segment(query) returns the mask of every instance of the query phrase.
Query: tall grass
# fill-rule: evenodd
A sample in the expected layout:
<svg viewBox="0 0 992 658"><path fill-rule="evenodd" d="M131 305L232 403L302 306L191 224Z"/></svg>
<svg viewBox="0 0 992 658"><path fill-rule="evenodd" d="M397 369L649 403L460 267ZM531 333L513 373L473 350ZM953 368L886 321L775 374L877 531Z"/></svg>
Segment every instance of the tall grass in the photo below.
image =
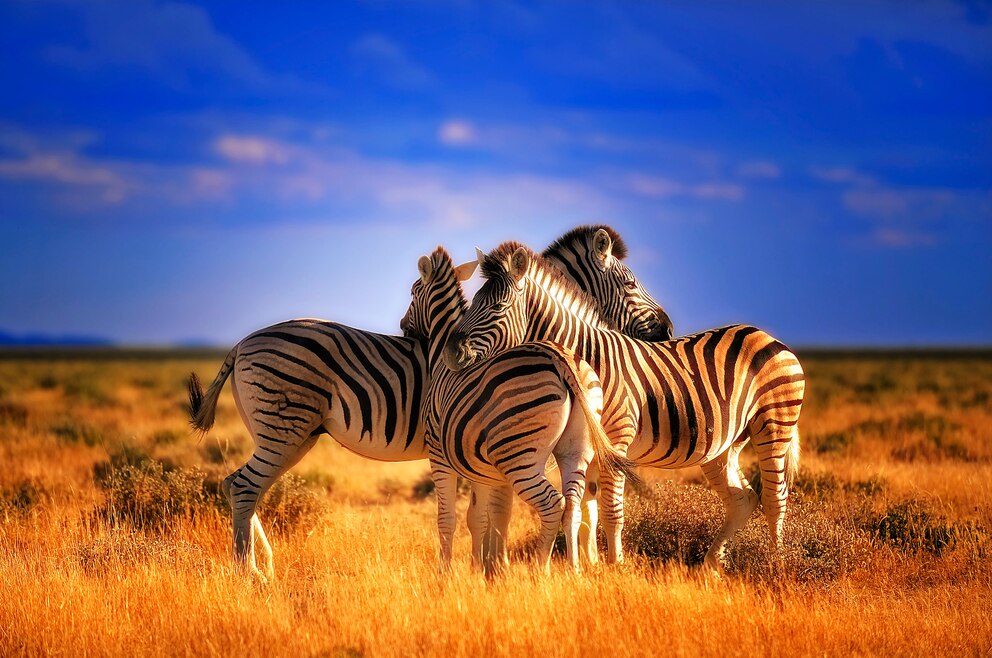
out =
<svg viewBox="0 0 992 658"><path fill-rule="evenodd" d="M645 486L628 493L625 538L629 560L621 566L599 565L576 578L558 560L548 578L529 565L526 549L539 524L519 503L511 529L515 562L502 578L489 583L469 567L467 530L458 534L454 572L443 577L436 572L434 507L424 463L388 464L365 461L325 441L271 492L260 514L276 553L276 580L263 587L246 578L231 565L228 508L218 484L252 450L228 395L222 396L216 428L202 440L188 433L182 411L182 377L191 367L210 377L219 359L61 359L56 361L0 360L0 624L0 655L298 655L343 656L478 655L745 656L758 652L777 655L987 655L992 645L992 566L992 364L987 360L904 358L808 359L809 397L802 423L807 448L787 521L787 551L780 567L769 560L765 522L757 513L728 548L728 577L716 581L697 567L722 518L722 507L695 470L647 474Z"/></svg>

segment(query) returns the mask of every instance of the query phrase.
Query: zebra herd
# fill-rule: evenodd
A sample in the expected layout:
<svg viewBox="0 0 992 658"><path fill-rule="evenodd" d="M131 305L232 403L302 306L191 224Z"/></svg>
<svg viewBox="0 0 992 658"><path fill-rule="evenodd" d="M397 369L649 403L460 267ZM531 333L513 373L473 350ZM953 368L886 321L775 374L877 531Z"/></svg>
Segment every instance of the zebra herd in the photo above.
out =
<svg viewBox="0 0 992 658"><path fill-rule="evenodd" d="M321 320L293 320L254 332L234 347L205 393L194 373L188 382L192 425L203 433L212 426L218 397L229 376L238 412L256 442L252 457L223 482L232 505L234 558L262 579L273 577L272 551L255 510L262 495L326 433L356 454L389 462L428 458L437 498L441 566L451 561L457 477L472 484L468 515L473 561L490 574L506 563L510 502L515 493L536 510L541 520L539 559L547 569L557 529L564 524L567 560L577 570L580 556L597 561L596 530L601 500L609 562L622 561L623 486L636 464L670 469L699 465L726 507L726 519L705 560L710 568L720 571L725 545L753 513L760 499L739 469L738 455L752 438L761 473L760 497L775 549L779 550L789 484L799 462L798 422L805 381L799 361L785 346L758 328L737 325L673 339L672 321L623 263L627 247L609 226L585 226L566 233L540 255L512 241L457 268L443 247L420 259L410 307L400 324L404 337L376 334ZM469 305L460 286L480 266L485 282ZM562 477L560 491L547 479L547 464L552 456ZM256 561L256 544L265 561Z"/></svg>

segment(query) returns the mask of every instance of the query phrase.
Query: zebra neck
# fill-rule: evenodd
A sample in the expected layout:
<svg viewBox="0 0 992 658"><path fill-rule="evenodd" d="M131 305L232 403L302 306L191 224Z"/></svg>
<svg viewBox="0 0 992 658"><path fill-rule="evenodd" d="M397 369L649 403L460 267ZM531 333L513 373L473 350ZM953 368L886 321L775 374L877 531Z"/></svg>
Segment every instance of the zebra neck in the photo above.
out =
<svg viewBox="0 0 992 658"><path fill-rule="evenodd" d="M428 343L428 358L427 365L429 374L437 368L447 369L443 364L441 357L444 347L455 328L461 321L464 316L466 304L464 298L460 293L460 287L457 283L455 289L460 294L454 294L439 302L433 310L429 323L430 329L430 337Z"/></svg>
<svg viewBox="0 0 992 658"><path fill-rule="evenodd" d="M586 359L598 352L599 340L604 329L596 311L591 307L586 299L579 297L552 278L529 278L526 286L528 325L526 341L552 341L575 351Z"/></svg>

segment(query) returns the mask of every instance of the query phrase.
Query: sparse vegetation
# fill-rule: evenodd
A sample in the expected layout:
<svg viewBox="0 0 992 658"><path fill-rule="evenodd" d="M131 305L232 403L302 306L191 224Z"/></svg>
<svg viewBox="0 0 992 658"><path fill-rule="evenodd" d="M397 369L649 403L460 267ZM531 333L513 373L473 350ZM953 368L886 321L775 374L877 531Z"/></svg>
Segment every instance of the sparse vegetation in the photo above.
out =
<svg viewBox="0 0 992 658"><path fill-rule="evenodd" d="M765 519L757 513L728 547L725 581L704 577L699 565L722 519L722 504L701 482L698 470L643 473L646 483L626 495L626 565L597 567L575 578L559 563L547 579L529 564L538 522L523 504L515 504L510 547L514 562L502 577L491 583L470 570L468 536L463 524L457 534L455 571L442 580L436 573L435 500L426 462L387 464L361 459L323 439L297 468L270 490L258 512L275 551L276 580L263 588L244 578L231 564L229 506L220 483L252 450L228 392L223 393L214 430L203 440L190 432L183 411L182 379L190 369L211 377L223 355L96 359L60 354L57 359L0 359L0 455L6 467L0 472L0 655L79 653L324 655L328 656L646 654L745 656L758 648L776 655L899 655L922 654L984 655L992 644L992 624L986 611L992 585L992 359L986 356L806 357L810 386L802 422L804 457L787 518L785 555L781 566L770 559Z"/></svg>

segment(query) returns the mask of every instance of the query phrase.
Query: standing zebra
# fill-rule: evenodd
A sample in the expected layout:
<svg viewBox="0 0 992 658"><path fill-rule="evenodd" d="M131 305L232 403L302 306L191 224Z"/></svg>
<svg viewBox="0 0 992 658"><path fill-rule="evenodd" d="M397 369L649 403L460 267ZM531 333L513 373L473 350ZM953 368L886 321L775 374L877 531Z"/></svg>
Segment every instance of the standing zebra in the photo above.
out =
<svg viewBox="0 0 992 658"><path fill-rule="evenodd" d="M212 428L218 398L227 379L232 377L232 393L242 421L254 439L255 450L247 462L224 480L224 488L232 504L234 558L258 576L273 577L272 551L255 511L262 496L281 475L303 458L323 432L356 454L383 461L409 461L428 457L420 415L428 381L426 346L422 340L368 332L329 321L306 319L283 322L252 333L232 348L205 394L195 372L190 378L188 391L192 426L203 433ZM548 250L567 250L573 276L611 305L604 307L615 327L638 326L646 339L671 333L667 317L621 262L625 252L622 241L610 227L594 226L574 230L561 238ZM480 518L493 519L497 532L506 530L509 509L506 491L494 490L488 516L472 510L470 526ZM256 563L255 544L259 543L265 559L261 570ZM630 320L635 317L648 319L639 325ZM482 536L484 528L480 528L473 536ZM619 307L611 300L624 299Z"/></svg>
<svg viewBox="0 0 992 658"><path fill-rule="evenodd" d="M572 350L594 368L601 378L605 400L602 422L616 445L637 464L668 468L701 465L708 481L725 503L726 522L706 555L706 564L719 571L726 543L749 518L759 499L737 466L740 449L752 438L758 456L762 483L761 500L775 550L779 552L789 484L798 466L799 448L798 422L804 391L804 374L797 357L780 342L757 328L739 325L712 330L661 343L647 343L610 330L590 303L548 263L525 247L511 241L494 250L483 262L484 284L477 293L467 314L445 347L445 364L457 371L526 341L550 340ZM622 560L621 546L623 475L611 480L605 476L600 487L611 560Z"/></svg>
<svg viewBox="0 0 992 658"><path fill-rule="evenodd" d="M419 260L420 277L411 288L412 301L402 325L427 338L431 381L425 407L425 422L432 476L437 497L441 565L448 567L456 521L455 508L456 479L459 475L473 482L473 497L486 494L489 488L510 488L538 512L542 525L537 558L547 570L555 535L564 518L566 525L566 549L571 566L578 569L577 548L581 501L585 492L587 467L597 458L603 474L614 476L625 468L625 460L614 451L599 422L602 393L597 374L585 363L550 343L530 343L514 347L477 367L456 373L445 367L440 357L441 351L468 306L451 259L442 247ZM562 475L562 494L548 481L545 471L549 457L553 454ZM495 551L486 551L481 560L487 573L491 573L501 556ZM476 533L480 524L470 522L470 528Z"/></svg>

